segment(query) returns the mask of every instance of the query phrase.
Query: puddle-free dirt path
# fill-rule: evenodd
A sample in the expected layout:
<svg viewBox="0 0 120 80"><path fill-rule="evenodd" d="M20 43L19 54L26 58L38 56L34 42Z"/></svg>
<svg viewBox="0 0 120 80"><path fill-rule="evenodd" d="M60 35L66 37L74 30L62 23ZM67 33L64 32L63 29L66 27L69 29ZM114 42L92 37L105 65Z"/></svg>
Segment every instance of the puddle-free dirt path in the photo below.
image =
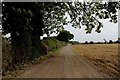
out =
<svg viewBox="0 0 120 80"><path fill-rule="evenodd" d="M35 65L34 65L31 67L26 71L24 72L26 73L22 74L20 78L106 78L110 77L106 75L97 71L94 65L90 64L88 60L87 62L78 55L75 53L74 52L71 46L72 45L68 45L64 47L60 50L59 51L57 55L55 55L55 57L48 59L39 64Z"/></svg>

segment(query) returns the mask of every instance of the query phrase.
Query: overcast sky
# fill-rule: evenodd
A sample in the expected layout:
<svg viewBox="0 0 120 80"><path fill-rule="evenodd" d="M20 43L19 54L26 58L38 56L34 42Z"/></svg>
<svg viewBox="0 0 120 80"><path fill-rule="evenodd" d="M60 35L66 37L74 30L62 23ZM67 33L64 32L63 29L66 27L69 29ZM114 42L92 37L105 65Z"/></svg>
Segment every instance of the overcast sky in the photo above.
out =
<svg viewBox="0 0 120 80"><path fill-rule="evenodd" d="M99 20L102 22L103 26L104 27L100 30L103 32L99 33L95 32L95 29L93 30L91 34L87 34L84 32L87 32L83 29L85 28L83 27L80 29L77 28L77 29L74 28L70 25L65 26L65 30L67 30L74 34L74 40L77 41L81 42L90 41L95 41L96 42L101 41L105 41L102 39L106 39L107 41L112 40L114 41L118 39L118 24L116 23L117 24L109 22L109 20Z"/></svg>
<svg viewBox="0 0 120 80"><path fill-rule="evenodd" d="M64 26L65 30L70 31L73 35L74 33L74 39L72 40L82 42L89 41L100 42L104 42L103 38L104 39L108 40L107 41L111 40L115 41L118 40L118 23L112 23L108 21L110 20L100 20L101 23L102 21L103 27L102 29L101 27L101 33L99 33L95 32L95 29L93 29L92 33L88 34L86 34L85 27L80 28L82 29L76 28L74 28L70 25L68 25ZM53 34L50 36L54 36L57 34Z"/></svg>

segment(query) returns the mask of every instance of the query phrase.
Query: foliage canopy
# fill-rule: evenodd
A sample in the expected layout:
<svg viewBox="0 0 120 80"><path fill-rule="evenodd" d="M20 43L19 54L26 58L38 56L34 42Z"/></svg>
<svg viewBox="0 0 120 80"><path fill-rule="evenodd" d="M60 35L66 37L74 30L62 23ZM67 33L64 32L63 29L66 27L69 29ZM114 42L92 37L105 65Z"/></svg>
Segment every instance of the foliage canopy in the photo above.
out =
<svg viewBox="0 0 120 80"><path fill-rule="evenodd" d="M74 35L69 32L70 31L62 30L64 31L60 31L60 32L57 36L57 38L58 40L67 42L75 37L74 36Z"/></svg>
<svg viewBox="0 0 120 80"><path fill-rule="evenodd" d="M82 25L86 26L86 33L91 33L92 29L95 28L97 32L100 32L100 28L104 26L102 25L101 21L100 23L98 19L110 19L110 23L111 22L117 23L117 9L119 9L119 2L104 2L106 3L100 2L83 2L85 3L77 2L35 2L33 3L25 2L23 3L3 3L3 24L3 32L5 33L9 33L13 31L16 31L16 34L19 34L21 30L21 29L30 31L34 31L40 33L41 35L44 33L48 34L55 32L59 32L62 28L63 30L63 25L67 25L67 24L71 23L73 27L77 27L81 28L81 24ZM65 14L70 17L69 21L65 15Z"/></svg>

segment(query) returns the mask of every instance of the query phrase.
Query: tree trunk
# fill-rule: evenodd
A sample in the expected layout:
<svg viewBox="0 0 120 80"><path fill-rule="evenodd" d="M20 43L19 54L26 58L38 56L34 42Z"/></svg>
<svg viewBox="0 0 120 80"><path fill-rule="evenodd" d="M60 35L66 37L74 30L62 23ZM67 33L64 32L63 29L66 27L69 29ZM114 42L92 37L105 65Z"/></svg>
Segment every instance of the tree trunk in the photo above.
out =
<svg viewBox="0 0 120 80"><path fill-rule="evenodd" d="M33 59L38 57L45 54L43 52L42 49L43 51L43 46L41 45L43 45L40 39L40 35L34 33L32 36L32 48L33 46L32 53L33 53L31 57Z"/></svg>

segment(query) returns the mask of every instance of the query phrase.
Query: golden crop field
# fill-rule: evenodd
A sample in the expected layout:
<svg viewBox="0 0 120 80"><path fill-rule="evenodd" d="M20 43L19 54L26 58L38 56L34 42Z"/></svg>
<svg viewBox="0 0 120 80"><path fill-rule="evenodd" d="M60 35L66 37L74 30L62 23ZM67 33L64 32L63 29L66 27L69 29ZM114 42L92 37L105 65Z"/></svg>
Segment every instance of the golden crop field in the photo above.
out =
<svg viewBox="0 0 120 80"><path fill-rule="evenodd" d="M75 51L85 59L86 59L91 62L95 65L98 66L99 69L98 70L104 73L108 74L113 77L116 77L120 75L119 70L119 68L117 67L120 67L120 66L118 66L118 48L118 44L81 44L79 45L73 45L73 47L74 51Z"/></svg>

